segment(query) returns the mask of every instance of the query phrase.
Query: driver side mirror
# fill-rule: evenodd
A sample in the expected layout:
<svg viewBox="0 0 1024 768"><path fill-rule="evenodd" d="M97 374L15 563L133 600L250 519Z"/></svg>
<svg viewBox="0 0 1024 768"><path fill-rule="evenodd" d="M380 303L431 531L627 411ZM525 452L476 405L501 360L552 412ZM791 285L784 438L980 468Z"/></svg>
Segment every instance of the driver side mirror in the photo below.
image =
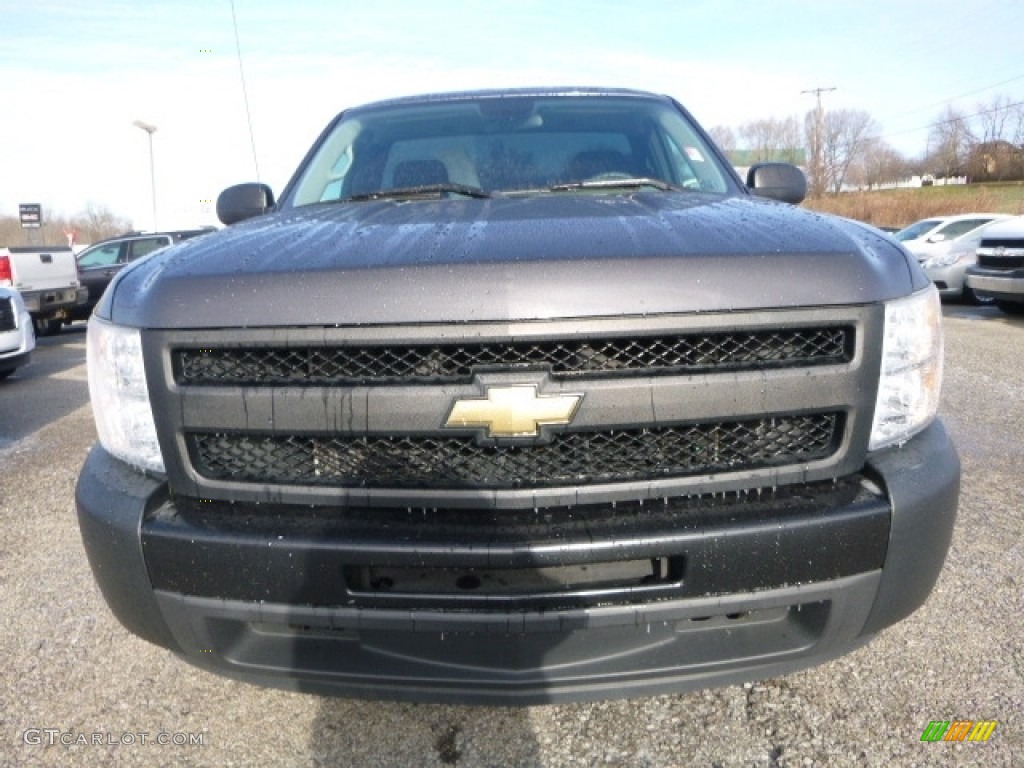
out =
<svg viewBox="0 0 1024 768"><path fill-rule="evenodd" d="M275 202L273 193L270 187L266 184L250 182L236 185L228 188L221 192L217 199L216 210L218 218L224 225L229 225L264 214L274 206Z"/></svg>
<svg viewBox="0 0 1024 768"><path fill-rule="evenodd" d="M746 185L754 195L793 204L797 204L805 199L807 190L806 179L802 171L795 166L787 163L760 163L752 166L748 171Z"/></svg>

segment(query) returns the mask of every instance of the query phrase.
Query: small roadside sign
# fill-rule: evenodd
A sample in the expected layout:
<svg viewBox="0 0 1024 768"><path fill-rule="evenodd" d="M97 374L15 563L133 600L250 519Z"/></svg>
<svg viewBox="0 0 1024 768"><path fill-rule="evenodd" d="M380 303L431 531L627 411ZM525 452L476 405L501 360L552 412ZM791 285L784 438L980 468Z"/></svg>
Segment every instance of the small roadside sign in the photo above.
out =
<svg viewBox="0 0 1024 768"><path fill-rule="evenodd" d="M42 220L41 204L19 204L19 215L22 228L41 228Z"/></svg>

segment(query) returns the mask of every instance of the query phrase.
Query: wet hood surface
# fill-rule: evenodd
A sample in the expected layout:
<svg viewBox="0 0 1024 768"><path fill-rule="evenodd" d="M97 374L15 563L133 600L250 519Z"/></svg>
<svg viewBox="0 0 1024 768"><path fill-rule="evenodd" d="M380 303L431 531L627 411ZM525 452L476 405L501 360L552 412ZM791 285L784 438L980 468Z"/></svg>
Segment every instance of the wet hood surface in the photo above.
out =
<svg viewBox="0 0 1024 768"><path fill-rule="evenodd" d="M517 198L386 201L319 205L273 213L164 250L123 270L97 310L100 315L127 325L155 328L307 326L463 321L499 321L860 304L901 296L927 284L900 246L873 228L787 206L743 197L725 198L696 194L648 191L623 194L556 194Z"/></svg>

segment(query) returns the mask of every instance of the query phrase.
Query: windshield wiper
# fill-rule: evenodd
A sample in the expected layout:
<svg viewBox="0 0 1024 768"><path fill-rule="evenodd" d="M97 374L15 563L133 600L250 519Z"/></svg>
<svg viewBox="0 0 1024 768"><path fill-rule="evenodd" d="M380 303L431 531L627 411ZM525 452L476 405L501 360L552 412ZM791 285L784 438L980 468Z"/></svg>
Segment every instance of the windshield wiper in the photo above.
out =
<svg viewBox="0 0 1024 768"><path fill-rule="evenodd" d="M379 200L423 199L448 193L462 195L474 198L491 198L490 193L478 187L450 182L437 183L390 189L358 194L338 199L336 202L357 202Z"/></svg>
<svg viewBox="0 0 1024 768"><path fill-rule="evenodd" d="M584 189L631 189L647 187L652 187L664 191L680 190L679 187L669 184L663 180L646 177L639 178L622 178L589 180L557 184L548 188L551 192L570 191Z"/></svg>

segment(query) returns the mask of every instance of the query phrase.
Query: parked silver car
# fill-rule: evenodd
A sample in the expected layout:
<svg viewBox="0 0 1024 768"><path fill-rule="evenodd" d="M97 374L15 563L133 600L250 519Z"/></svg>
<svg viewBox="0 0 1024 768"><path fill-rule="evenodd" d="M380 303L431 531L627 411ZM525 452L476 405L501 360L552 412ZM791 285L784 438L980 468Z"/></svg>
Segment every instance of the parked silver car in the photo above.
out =
<svg viewBox="0 0 1024 768"><path fill-rule="evenodd" d="M896 232L892 236L914 252L916 247L919 251L931 251L937 245L965 234L996 219L1005 218L1005 214L989 213L969 213L953 215L932 217L918 221Z"/></svg>
<svg viewBox="0 0 1024 768"><path fill-rule="evenodd" d="M18 368L27 364L36 345L33 322L20 293L12 288L0 286L0 380L5 379Z"/></svg>

